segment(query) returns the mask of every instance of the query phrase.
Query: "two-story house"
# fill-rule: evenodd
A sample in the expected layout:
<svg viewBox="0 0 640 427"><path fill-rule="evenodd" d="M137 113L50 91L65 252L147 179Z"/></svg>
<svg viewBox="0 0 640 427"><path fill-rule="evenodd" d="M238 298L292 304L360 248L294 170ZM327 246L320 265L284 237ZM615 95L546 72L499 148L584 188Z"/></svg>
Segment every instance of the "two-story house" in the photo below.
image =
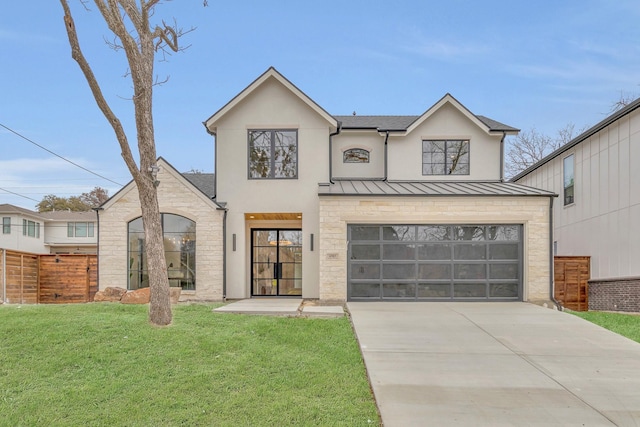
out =
<svg viewBox="0 0 640 427"><path fill-rule="evenodd" d="M0 204L0 214L3 226L0 238L0 248L39 254L97 254L97 216L94 211L80 212L61 211L43 212L38 212L8 204Z"/></svg>
<svg viewBox="0 0 640 427"><path fill-rule="evenodd" d="M200 191L161 158L158 177L160 208L179 243L165 243L183 258L187 247L192 253L195 286L182 299L232 299L293 296L324 301L377 300L550 301L552 268L550 214L555 193L504 181L502 164L504 137L518 130L483 116L474 115L449 93L418 116L334 116L325 110L272 67L204 122L207 131L214 137L216 180L210 195ZM104 205L100 217L100 288L128 283L130 290L140 286L140 253L143 246L135 186L131 184Z"/></svg>
<svg viewBox="0 0 640 427"><path fill-rule="evenodd" d="M590 256L589 309L640 312L640 228L637 223L640 216L640 169L634 168L635 160L640 160L640 98L625 107L613 113L572 140L513 178L514 182L545 189L563 195L555 206L553 222L555 254L562 256Z"/></svg>

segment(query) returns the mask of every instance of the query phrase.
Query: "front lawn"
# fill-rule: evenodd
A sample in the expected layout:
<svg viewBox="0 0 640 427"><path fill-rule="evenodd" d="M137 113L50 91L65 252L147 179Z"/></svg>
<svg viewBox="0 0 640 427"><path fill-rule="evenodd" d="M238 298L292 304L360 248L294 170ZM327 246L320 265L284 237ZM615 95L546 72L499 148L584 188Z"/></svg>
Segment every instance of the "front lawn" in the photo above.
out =
<svg viewBox="0 0 640 427"><path fill-rule="evenodd" d="M624 336L637 342L640 342L640 315L618 313L606 312L595 312L571 312L573 314L598 325Z"/></svg>
<svg viewBox="0 0 640 427"><path fill-rule="evenodd" d="M379 425L378 416L357 343L347 318L333 319L286 318L212 313L212 305L175 305L173 325L165 328L152 327L147 321L147 306L98 303L73 305L0 306L0 424L16 426L35 425L219 426L306 425Z"/></svg>

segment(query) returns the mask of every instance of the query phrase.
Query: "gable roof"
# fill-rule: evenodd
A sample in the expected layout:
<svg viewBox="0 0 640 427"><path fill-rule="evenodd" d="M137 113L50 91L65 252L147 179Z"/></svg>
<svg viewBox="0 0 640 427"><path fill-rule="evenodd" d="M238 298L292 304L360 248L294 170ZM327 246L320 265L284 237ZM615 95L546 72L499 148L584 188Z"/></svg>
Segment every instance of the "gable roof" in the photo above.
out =
<svg viewBox="0 0 640 427"><path fill-rule="evenodd" d="M396 131L409 133L446 104L452 105L478 126L488 133L496 132L514 134L519 132L519 129L504 124L484 116L474 114L465 107L451 95L448 93L422 115L400 116L387 115L377 116L359 116L355 115L335 116L342 124L342 129L356 129L360 130L373 129L380 131Z"/></svg>
<svg viewBox="0 0 640 427"><path fill-rule="evenodd" d="M217 207L222 208L216 201L212 200L214 196L214 178L215 174L211 173L180 173L167 161L162 157L158 157L157 162L160 167L164 167L170 173L178 180L183 182L184 185L193 188L196 192L201 194L209 201ZM120 198L131 189L136 186L135 181L131 180L117 192L96 209L102 210L107 208Z"/></svg>
<svg viewBox="0 0 640 427"><path fill-rule="evenodd" d="M53 211L41 212L40 215L44 218L51 221L83 221L85 222L96 221L97 215L95 211L91 210L92 211Z"/></svg>
<svg viewBox="0 0 640 427"><path fill-rule="evenodd" d="M234 108L260 86L270 79L274 79L279 82L333 126L337 127L337 122L335 118L287 79L272 66L220 109L205 121L203 123L206 129L211 133L215 133L215 123L222 117Z"/></svg>
<svg viewBox="0 0 640 427"><path fill-rule="evenodd" d="M514 182L520 179L567 151L584 141L622 117L633 112L640 107L640 97L623 108L604 119L578 136L532 165L513 177L510 181Z"/></svg>
<svg viewBox="0 0 640 427"><path fill-rule="evenodd" d="M35 211L9 204L0 204L0 213L12 214L16 214L29 215L34 217L41 218L41 214Z"/></svg>

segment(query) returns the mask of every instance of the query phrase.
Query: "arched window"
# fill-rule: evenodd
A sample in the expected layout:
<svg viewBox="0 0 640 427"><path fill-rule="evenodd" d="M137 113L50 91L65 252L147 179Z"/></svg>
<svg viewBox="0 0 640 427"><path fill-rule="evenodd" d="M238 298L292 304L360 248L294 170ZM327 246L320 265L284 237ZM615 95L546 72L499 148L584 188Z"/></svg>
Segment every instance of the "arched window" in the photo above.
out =
<svg viewBox="0 0 640 427"><path fill-rule="evenodd" d="M165 255L170 286L178 286L185 290L195 290L196 280L196 231L195 222L181 216L172 214L161 214ZM149 286L148 268L144 244L144 234L142 218L140 217L128 223L128 289L133 290Z"/></svg>
<svg viewBox="0 0 640 427"><path fill-rule="evenodd" d="M343 156L343 163L369 163L369 158L370 152L364 149L358 148L351 148L353 149L348 149L344 151Z"/></svg>

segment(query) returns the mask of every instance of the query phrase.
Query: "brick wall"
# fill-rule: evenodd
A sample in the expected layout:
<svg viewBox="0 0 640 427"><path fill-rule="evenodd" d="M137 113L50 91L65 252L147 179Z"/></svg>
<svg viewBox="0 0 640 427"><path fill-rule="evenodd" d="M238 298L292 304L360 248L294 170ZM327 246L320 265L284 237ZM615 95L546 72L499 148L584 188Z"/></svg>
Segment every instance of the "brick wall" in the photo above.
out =
<svg viewBox="0 0 640 427"><path fill-rule="evenodd" d="M611 280L593 280L589 281L589 310L602 311L640 312L640 276L634 278L630 278Z"/></svg>

